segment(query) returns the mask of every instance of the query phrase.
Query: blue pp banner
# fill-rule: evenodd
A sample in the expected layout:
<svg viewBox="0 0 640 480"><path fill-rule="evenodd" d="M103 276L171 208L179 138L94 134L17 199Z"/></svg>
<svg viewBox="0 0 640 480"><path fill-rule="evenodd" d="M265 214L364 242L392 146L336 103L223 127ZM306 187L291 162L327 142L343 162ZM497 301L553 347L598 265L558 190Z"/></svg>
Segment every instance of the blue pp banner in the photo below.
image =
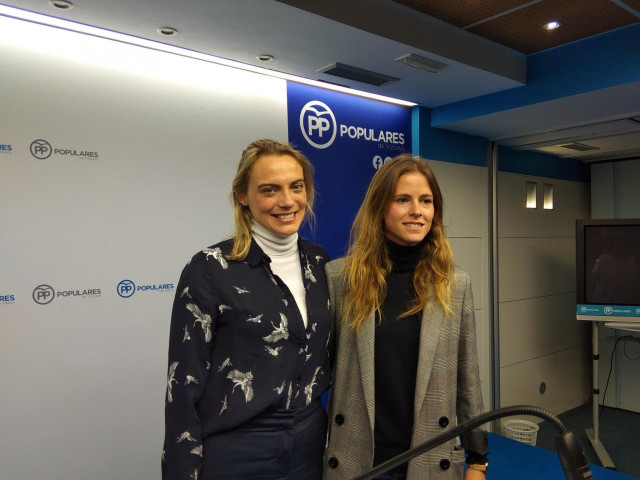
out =
<svg viewBox="0 0 640 480"><path fill-rule="evenodd" d="M576 312L578 316L584 315L595 316L601 316L606 317L606 316L629 317L640 317L640 306L630 306L608 305L577 304Z"/></svg>
<svg viewBox="0 0 640 480"><path fill-rule="evenodd" d="M351 225L359 208L371 178L380 166L398 154L411 152L411 108L296 83L287 82L288 141L305 154L315 166L315 172L317 229L312 232L305 228L301 235L314 241L326 248L332 259L346 254Z"/></svg>

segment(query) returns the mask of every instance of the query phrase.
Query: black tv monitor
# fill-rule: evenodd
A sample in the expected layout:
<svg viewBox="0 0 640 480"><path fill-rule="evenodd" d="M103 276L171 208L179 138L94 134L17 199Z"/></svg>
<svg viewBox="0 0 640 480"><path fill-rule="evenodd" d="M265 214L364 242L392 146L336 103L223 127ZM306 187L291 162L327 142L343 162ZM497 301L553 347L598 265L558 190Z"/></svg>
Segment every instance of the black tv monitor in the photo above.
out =
<svg viewBox="0 0 640 480"><path fill-rule="evenodd" d="M577 219L576 225L577 304L585 306L640 306L640 219Z"/></svg>

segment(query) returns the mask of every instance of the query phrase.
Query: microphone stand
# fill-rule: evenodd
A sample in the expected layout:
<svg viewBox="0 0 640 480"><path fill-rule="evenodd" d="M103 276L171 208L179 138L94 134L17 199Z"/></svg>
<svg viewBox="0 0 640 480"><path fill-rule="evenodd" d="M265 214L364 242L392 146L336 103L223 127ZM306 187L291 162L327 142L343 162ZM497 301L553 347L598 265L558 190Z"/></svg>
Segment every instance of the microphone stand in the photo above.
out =
<svg viewBox="0 0 640 480"><path fill-rule="evenodd" d="M558 429L560 433L556 435L556 444L557 452L567 480L592 480L593 476L586 459L585 455L574 434L568 430L558 418L542 408L524 405L517 405L501 408L481 414L474 418L460 424L454 428L402 453L375 467L370 471L356 477L352 480L370 480L387 471L408 461L413 458L434 448L445 442L461 435L487 422L504 417L521 414L536 416L551 421Z"/></svg>

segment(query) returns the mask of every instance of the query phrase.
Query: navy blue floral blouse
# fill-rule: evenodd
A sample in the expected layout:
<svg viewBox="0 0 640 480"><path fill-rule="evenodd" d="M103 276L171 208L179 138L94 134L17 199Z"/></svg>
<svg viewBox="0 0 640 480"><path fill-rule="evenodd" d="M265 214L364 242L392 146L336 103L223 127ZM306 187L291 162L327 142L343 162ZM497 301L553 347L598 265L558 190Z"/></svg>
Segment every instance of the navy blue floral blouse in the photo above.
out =
<svg viewBox="0 0 640 480"><path fill-rule="evenodd" d="M330 327L329 297L324 271L328 256L322 247L299 239L298 244L307 304L307 325L306 329L293 296L282 280L271 271L269 258L253 239L245 261L230 261L226 259L232 248L233 240L227 240L198 252L183 270L177 289L172 312L169 343L169 363L165 404L165 435L162 467L163 479L170 480L197 478L202 462L203 438L233 429L268 411L302 408L321 396L330 384L330 370L327 346Z"/></svg>

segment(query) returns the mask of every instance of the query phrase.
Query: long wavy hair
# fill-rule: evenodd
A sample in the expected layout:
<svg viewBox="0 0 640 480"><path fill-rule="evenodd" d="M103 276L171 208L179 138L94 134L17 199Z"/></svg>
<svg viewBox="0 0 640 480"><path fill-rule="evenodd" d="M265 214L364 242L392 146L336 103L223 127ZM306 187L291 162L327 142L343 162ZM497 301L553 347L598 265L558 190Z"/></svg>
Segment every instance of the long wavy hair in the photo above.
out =
<svg viewBox="0 0 640 480"><path fill-rule="evenodd" d="M236 175L233 181L231 194L234 213L235 228L233 249L227 259L232 260L243 260L247 256L251 242L253 216L248 207L242 205L239 200L239 196L247 194L250 176L254 165L259 158L266 155L288 155L294 158L302 167L307 200L303 221L313 224L315 217L313 210L313 205L315 197L314 182L313 183L314 171L313 166L306 156L288 144L271 139L259 139L250 143L243 152L239 163Z"/></svg>
<svg viewBox="0 0 640 480"><path fill-rule="evenodd" d="M423 174L427 180L433 194L434 214L430 230L425 238L413 280L416 296L410 300L408 308L400 318L421 312L432 297L446 310L450 312L450 292L454 269L452 249L444 231L443 218L443 198L435 175L424 159L406 154L400 154L382 166L373 177L351 229L350 245L346 258L344 282L345 295L341 306L343 317L354 330L358 330L363 322L371 313L372 309L379 314L387 292L386 279L391 270L392 264L387 245L384 224L384 217L392 201L399 178L404 174L416 172Z"/></svg>

